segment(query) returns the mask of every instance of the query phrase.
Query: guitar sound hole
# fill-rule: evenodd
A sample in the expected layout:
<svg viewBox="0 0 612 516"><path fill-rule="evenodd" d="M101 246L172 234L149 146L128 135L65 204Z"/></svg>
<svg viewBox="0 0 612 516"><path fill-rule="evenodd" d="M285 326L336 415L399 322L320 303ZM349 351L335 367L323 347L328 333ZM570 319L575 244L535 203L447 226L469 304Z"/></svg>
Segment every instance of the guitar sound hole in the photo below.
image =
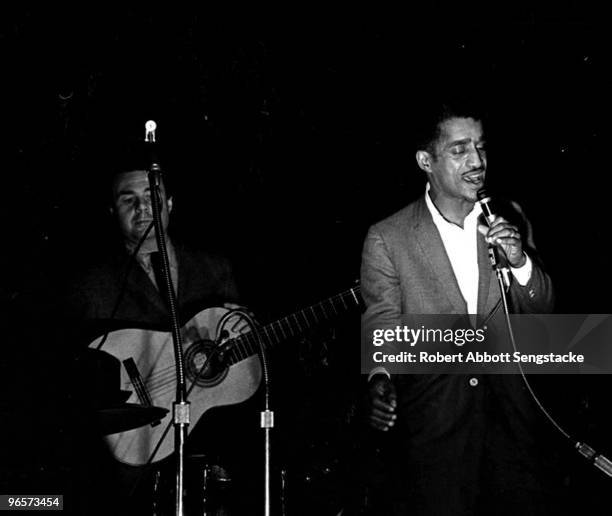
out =
<svg viewBox="0 0 612 516"><path fill-rule="evenodd" d="M209 361L204 370L202 368L206 362L210 353L216 346L215 342L208 340L197 340L185 351L185 363L187 379L201 387L211 387L219 384L224 380L228 373L228 368L221 365L216 355Z"/></svg>

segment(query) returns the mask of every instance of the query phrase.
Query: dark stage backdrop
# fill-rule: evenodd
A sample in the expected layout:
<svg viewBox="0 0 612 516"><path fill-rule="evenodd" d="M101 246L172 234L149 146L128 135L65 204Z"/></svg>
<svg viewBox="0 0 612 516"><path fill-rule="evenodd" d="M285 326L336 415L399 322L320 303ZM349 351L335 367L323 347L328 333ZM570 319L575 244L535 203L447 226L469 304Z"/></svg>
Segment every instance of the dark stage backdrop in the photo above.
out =
<svg viewBox="0 0 612 516"><path fill-rule="evenodd" d="M432 9L382 15L363 12L341 17L320 13L268 16L266 22L218 16L202 8L196 11L165 9L74 10L56 7L38 10L16 9L3 15L0 38L2 68L0 142L2 153L2 303L16 303L42 291L51 303L67 271L94 256L111 234L112 221L107 212L109 157L118 140L143 137L145 120L156 119L167 175L174 185L175 207L173 230L178 237L227 254L234 261L244 298L257 311L271 317L333 293L358 277L362 241L368 226L423 194L424 180L414 161L413 128L422 107L448 93L463 92L487 104L491 113L489 171L490 189L518 201L534 224L536 242L557 286L559 313L610 313L607 238L610 224L607 159L608 91L608 28L583 7L556 4L556 10L513 7L512 12L481 15ZM350 364L358 367L357 351Z"/></svg>
<svg viewBox="0 0 612 516"><path fill-rule="evenodd" d="M607 227L607 175L601 162L608 101L604 78L607 62L606 31L593 15L567 7L554 14L533 8L468 20L432 12L416 12L396 20L361 16L320 19L290 16L276 23L240 22L208 13L170 10L100 12L56 9L16 12L3 20L2 140L5 193L2 204L11 245L9 288L19 292L25 279L60 258L91 252L109 225L105 210L108 151L122 138L142 138L144 120L158 120L158 139L167 157L167 173L176 185L176 233L231 254L243 271L253 302L268 306L276 298L303 299L302 288L315 293L331 283L357 277L361 241L367 226L422 194L424 179L415 164L411 129L420 107L448 92L465 92L485 102L491 111L489 174L491 187L519 201L535 224L537 242L557 282L562 312L606 311L604 293L590 287L600 282L607 259L601 247Z"/></svg>

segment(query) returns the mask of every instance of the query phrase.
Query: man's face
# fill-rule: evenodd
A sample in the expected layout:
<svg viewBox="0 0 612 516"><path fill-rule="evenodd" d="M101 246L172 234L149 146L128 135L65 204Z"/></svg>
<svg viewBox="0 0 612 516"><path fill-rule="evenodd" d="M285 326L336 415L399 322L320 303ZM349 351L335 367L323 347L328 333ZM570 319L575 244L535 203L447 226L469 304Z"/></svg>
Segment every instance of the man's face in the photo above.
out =
<svg viewBox="0 0 612 516"><path fill-rule="evenodd" d="M442 123L439 138L435 145L435 152L430 161L431 167L428 174L433 196L447 199L473 203L477 200L477 193L484 185L487 162L481 122L470 118L452 118Z"/></svg>
<svg viewBox="0 0 612 516"><path fill-rule="evenodd" d="M117 217L120 229L126 243L134 245L139 241L153 219L150 190L147 171L136 170L120 174L116 179L113 190L113 211ZM166 199L165 189L162 182L161 194L162 206L162 222L165 232L169 221L169 213L172 209L172 199ZM147 240L155 239L155 231L153 227L148 235Z"/></svg>

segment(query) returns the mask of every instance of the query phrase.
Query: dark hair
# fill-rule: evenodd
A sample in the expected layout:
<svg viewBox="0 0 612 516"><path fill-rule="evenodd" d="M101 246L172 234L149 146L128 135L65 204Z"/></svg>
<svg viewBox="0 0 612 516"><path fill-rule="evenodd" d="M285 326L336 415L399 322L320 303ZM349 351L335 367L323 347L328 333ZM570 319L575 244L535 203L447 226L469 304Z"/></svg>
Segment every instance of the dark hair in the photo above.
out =
<svg viewBox="0 0 612 516"><path fill-rule="evenodd" d="M441 136L441 128L444 122L453 118L472 118L479 121L484 125L487 119L487 114L482 105L470 99L462 98L454 98L443 101L422 106L417 127L416 146L416 150L425 150L431 154L435 154L435 144Z"/></svg>

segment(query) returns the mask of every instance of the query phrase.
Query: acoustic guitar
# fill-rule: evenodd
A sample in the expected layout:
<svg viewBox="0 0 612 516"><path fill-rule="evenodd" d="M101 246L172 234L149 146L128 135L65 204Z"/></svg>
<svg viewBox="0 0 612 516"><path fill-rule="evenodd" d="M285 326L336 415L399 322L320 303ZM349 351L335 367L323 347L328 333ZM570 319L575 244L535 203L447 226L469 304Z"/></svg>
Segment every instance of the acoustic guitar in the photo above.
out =
<svg viewBox="0 0 612 516"><path fill-rule="evenodd" d="M240 403L251 397L257 391L261 378L261 368L258 353L260 345L268 349L351 310L360 304L359 285L263 326L252 329L241 311L218 307L208 308L198 313L181 328L183 340L188 397L191 413L189 432L206 411L216 407ZM122 329L108 333L101 349L121 361L121 389L132 392L126 402L169 409L168 414L162 419L142 427L105 436L113 454L119 461L133 465L142 465L159 461L169 456L174 449L171 411L176 389L175 360L171 333L139 329ZM100 337L90 344L89 348L96 348L105 337Z"/></svg>

